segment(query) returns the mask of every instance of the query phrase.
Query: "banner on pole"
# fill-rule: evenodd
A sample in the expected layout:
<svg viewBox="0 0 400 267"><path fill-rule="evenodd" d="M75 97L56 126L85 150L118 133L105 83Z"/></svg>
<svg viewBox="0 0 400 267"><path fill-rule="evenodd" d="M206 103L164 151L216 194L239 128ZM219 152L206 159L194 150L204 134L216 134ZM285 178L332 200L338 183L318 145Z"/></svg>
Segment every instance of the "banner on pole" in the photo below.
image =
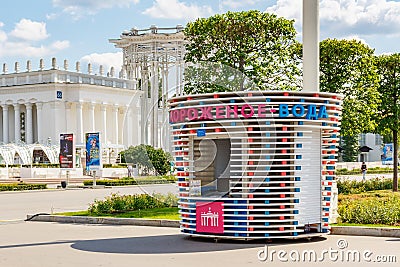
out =
<svg viewBox="0 0 400 267"><path fill-rule="evenodd" d="M101 168L101 160L100 139L100 134L101 133L98 132L94 133L86 133L85 135L86 151L86 168L89 170L100 170Z"/></svg>
<svg viewBox="0 0 400 267"><path fill-rule="evenodd" d="M74 135L72 134L60 134L60 149L59 158L60 168L63 169L73 169L75 166L75 148Z"/></svg>

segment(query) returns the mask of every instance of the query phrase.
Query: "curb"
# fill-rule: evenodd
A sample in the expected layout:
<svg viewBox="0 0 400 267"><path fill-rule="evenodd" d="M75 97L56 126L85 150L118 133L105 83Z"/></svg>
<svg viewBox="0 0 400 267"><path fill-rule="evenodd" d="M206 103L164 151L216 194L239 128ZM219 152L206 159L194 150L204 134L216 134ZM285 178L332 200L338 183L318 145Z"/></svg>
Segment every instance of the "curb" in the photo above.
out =
<svg viewBox="0 0 400 267"><path fill-rule="evenodd" d="M364 236L389 237L400 237L400 228L380 227L373 227L351 226L332 226L331 229L331 234L336 235L343 235Z"/></svg>
<svg viewBox="0 0 400 267"><path fill-rule="evenodd" d="M55 222L60 223L66 223L89 224L98 224L121 225L149 226L160 227L168 227L179 228L181 223L177 220L149 219L125 218L118 218L96 217L74 216L48 215L27 215L27 221Z"/></svg>
<svg viewBox="0 0 400 267"><path fill-rule="evenodd" d="M177 220L149 219L125 218L92 217L78 216L47 215L38 214L40 215L27 215L27 221L53 222L62 223L91 224L123 225L146 226L179 228L181 223ZM372 227L344 226L332 226L330 234L335 235L369 236L384 237L395 237L400 238L400 228Z"/></svg>

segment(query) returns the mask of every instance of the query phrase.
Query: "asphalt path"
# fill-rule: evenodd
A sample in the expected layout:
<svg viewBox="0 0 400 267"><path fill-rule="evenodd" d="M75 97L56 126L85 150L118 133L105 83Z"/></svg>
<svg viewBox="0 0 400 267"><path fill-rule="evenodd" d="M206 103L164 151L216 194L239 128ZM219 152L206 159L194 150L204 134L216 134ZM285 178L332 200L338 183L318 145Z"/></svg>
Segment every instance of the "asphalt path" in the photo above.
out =
<svg viewBox="0 0 400 267"><path fill-rule="evenodd" d="M42 222L20 222L14 223L0 224L0 266L9 267L71 267L113 266L120 267L128 266L183 267L225 266L234 267L257 266L372 266L398 266L400 261L400 239L392 238L353 236L328 236L321 238L293 240L279 240L250 242L242 241L231 241L207 239L193 239L180 234L178 228L135 226L66 224ZM316 257L307 257L311 252L315 253ZM387 263L377 263L384 259Z"/></svg>
<svg viewBox="0 0 400 267"><path fill-rule="evenodd" d="M165 194L169 192L173 193L177 193L178 189L176 184L165 184L161 185L126 186L122 187L102 188L91 189L89 188L83 189L52 189L37 191L9 192L0 192L0 221L11 220L18 220L25 219L27 214L48 213L53 213L69 211L75 211L86 210L90 204L96 199L104 199L104 197L109 196L113 193L117 193L122 195L140 193L153 193L155 192Z"/></svg>

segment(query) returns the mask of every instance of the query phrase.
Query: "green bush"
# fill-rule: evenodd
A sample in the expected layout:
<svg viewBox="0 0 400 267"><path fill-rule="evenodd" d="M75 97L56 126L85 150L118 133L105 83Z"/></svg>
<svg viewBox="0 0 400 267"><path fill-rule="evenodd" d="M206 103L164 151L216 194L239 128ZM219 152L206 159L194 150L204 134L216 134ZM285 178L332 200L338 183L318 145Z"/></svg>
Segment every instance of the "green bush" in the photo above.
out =
<svg viewBox="0 0 400 267"><path fill-rule="evenodd" d="M393 168L391 167L374 167L372 168L368 168L367 173L370 174L380 174L391 173L393 172ZM343 168L341 169L337 169L336 171L336 175L359 175L361 174L361 170L358 168L354 168L356 169L348 170L347 168Z"/></svg>
<svg viewBox="0 0 400 267"><path fill-rule="evenodd" d="M103 168L127 168L127 164L125 163L111 164L105 163L107 164L103 164Z"/></svg>
<svg viewBox="0 0 400 267"><path fill-rule="evenodd" d="M120 179L102 179L96 180L96 185L113 186L123 186L134 185L155 184L161 184L174 183L178 179L174 176L171 175L167 176L152 176L135 178L127 177ZM93 180L86 180L83 182L85 186L89 186L93 185Z"/></svg>
<svg viewBox="0 0 400 267"><path fill-rule="evenodd" d="M392 189L393 184L392 183L392 179L382 179L377 178L373 179L367 180L366 181L344 180L339 180L337 181L338 193L341 194L355 194L377 190L383 190Z"/></svg>
<svg viewBox="0 0 400 267"><path fill-rule="evenodd" d="M91 214L104 214L117 213L129 211L158 208L169 207L173 207L177 206L177 197L171 193L167 195L155 194L151 195L145 194L127 195L123 195L113 194L103 200L96 200L89 205L88 212Z"/></svg>
<svg viewBox="0 0 400 267"><path fill-rule="evenodd" d="M400 225L400 195L392 193L383 194L375 193L369 196L358 195L354 195L343 198L339 198L338 212L340 216L340 222L345 223L368 224L382 224L396 226Z"/></svg>
<svg viewBox="0 0 400 267"><path fill-rule="evenodd" d="M44 184L34 184L18 183L14 183L12 184L0 184L0 191L16 191L31 190L35 190L46 189L48 185Z"/></svg>

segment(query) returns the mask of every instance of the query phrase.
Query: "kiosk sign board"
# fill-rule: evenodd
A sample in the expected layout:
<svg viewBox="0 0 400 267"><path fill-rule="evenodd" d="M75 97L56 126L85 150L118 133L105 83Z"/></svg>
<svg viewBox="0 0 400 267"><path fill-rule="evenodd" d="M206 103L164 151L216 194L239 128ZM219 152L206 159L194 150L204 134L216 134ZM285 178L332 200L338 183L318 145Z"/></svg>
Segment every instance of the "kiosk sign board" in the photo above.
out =
<svg viewBox="0 0 400 267"><path fill-rule="evenodd" d="M100 170L101 166L100 140L100 136L99 132L95 133L86 133L85 135L86 151L86 168L89 170Z"/></svg>
<svg viewBox="0 0 400 267"><path fill-rule="evenodd" d="M224 233L223 205L223 202L196 202L196 232L213 233Z"/></svg>
<svg viewBox="0 0 400 267"><path fill-rule="evenodd" d="M59 156L60 168L65 169L70 169L74 168L75 164L75 154L74 135L72 134L60 134L60 151Z"/></svg>

